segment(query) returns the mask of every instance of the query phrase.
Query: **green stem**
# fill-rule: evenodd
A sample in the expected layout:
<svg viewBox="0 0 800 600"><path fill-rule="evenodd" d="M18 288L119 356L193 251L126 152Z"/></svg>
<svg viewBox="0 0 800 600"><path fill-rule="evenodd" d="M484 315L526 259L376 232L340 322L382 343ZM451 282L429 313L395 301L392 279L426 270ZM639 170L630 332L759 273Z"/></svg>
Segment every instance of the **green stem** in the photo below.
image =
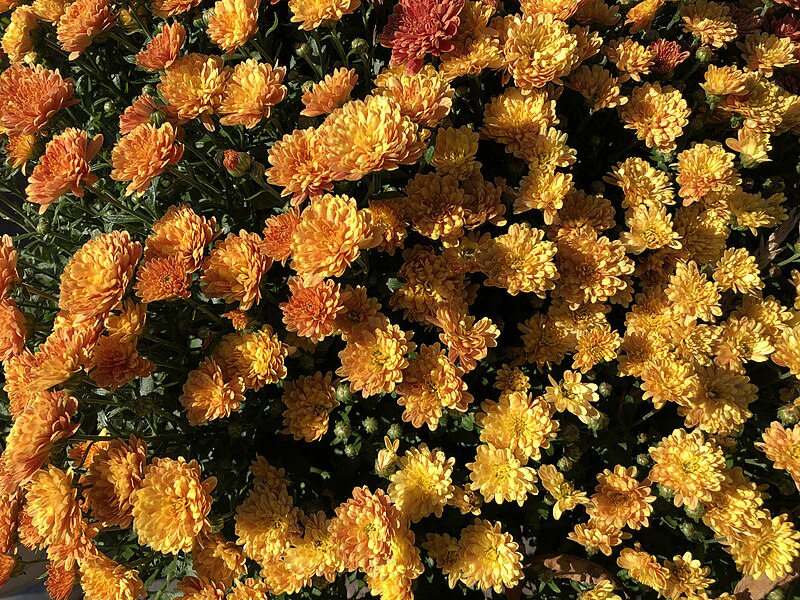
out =
<svg viewBox="0 0 800 600"><path fill-rule="evenodd" d="M59 299L57 297L42 291L36 289L25 283L19 283L18 286L31 294L53 301L58 303Z"/></svg>
<svg viewBox="0 0 800 600"><path fill-rule="evenodd" d="M99 197L103 199L116 208L141 221L144 223L150 223L150 218L137 212L124 204L103 190L95 186L91 186L90 189Z"/></svg>
<svg viewBox="0 0 800 600"><path fill-rule="evenodd" d="M188 304L196 310L201 312L214 321L219 324L222 324L223 322L220 317L219 317L202 305L192 298L191 297L186 299L187 304Z"/></svg>
<svg viewBox="0 0 800 600"><path fill-rule="evenodd" d="M123 37L118 34L113 30L109 32L111 38L125 46L129 50L135 55L141 50L136 47L131 43Z"/></svg>

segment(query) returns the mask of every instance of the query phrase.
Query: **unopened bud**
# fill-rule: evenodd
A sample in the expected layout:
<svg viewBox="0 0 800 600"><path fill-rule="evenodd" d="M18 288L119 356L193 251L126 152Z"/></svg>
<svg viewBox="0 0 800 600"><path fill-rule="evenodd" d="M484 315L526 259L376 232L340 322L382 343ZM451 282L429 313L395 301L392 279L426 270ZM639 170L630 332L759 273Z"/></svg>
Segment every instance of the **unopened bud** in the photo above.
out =
<svg viewBox="0 0 800 600"><path fill-rule="evenodd" d="M365 432L369 434L373 434L377 432L379 424L377 420L373 417L367 417L361 422Z"/></svg>
<svg viewBox="0 0 800 600"><path fill-rule="evenodd" d="M587 424L589 428L593 431L599 431L606 428L609 424L609 420L608 416L601 412L598 416L593 417L589 419Z"/></svg>
<svg viewBox="0 0 800 600"><path fill-rule="evenodd" d="M601 396L606 397L610 396L612 391L612 387L609 383L605 382L601 382L598 386L598 391Z"/></svg>
<svg viewBox="0 0 800 600"><path fill-rule="evenodd" d="M697 49L695 53L695 57L699 63L704 64L709 64L714 57L714 51L709 47L704 45Z"/></svg>
<svg viewBox="0 0 800 600"><path fill-rule="evenodd" d="M636 463L640 466L644 467L648 466L650 462L650 458L648 454L644 453L643 453L636 455Z"/></svg>
<svg viewBox="0 0 800 600"><path fill-rule="evenodd" d="M793 404L789 404L782 406L778 409L777 414L779 421L785 426L792 426L796 424L800 421L800 407Z"/></svg>
<svg viewBox="0 0 800 600"><path fill-rule="evenodd" d="M580 436L580 432L578 428L575 424L571 423L567 423L562 429L561 434L561 438L569 442L573 442L578 440Z"/></svg>
<svg viewBox="0 0 800 600"><path fill-rule="evenodd" d="M695 532L695 527L693 523L687 522L683 522L679 527L682 534L687 538L691 539Z"/></svg>
<svg viewBox="0 0 800 600"><path fill-rule="evenodd" d="M566 456L562 456L557 462L557 467L560 471L564 472L568 471L572 468L574 464L574 460Z"/></svg>
<svg viewBox="0 0 800 600"><path fill-rule="evenodd" d="M342 421L338 421L334 427L334 435L338 438L345 439L349 437L352 431L350 424L346 422Z"/></svg>
<svg viewBox="0 0 800 600"><path fill-rule="evenodd" d="M346 444L344 448L344 452L346 456L350 458L354 458L358 453L358 449L354 445L350 444Z"/></svg>
<svg viewBox="0 0 800 600"><path fill-rule="evenodd" d="M347 404L351 402L353 398L353 394L350 389L349 384L345 383L341 383L337 386L336 393L336 400L341 404Z"/></svg>
<svg viewBox="0 0 800 600"><path fill-rule="evenodd" d="M305 59L310 58L312 53L311 48L308 43L302 43L297 47L295 51L298 56Z"/></svg>
<svg viewBox="0 0 800 600"><path fill-rule="evenodd" d="M394 440L399 439L402 434L402 427L399 423L394 423L389 427L387 431L387 435L390 439Z"/></svg>
<svg viewBox="0 0 800 600"><path fill-rule="evenodd" d="M152 112L149 118L149 123L155 126L155 127L159 127L164 124L167 120L166 114L160 110L156 110Z"/></svg>
<svg viewBox="0 0 800 600"><path fill-rule="evenodd" d="M227 149L217 153L217 159L232 177L242 177L249 172L253 162L252 158L247 152L242 152L232 149Z"/></svg>
<svg viewBox="0 0 800 600"><path fill-rule="evenodd" d="M367 41L362 38L355 38L351 43L351 47L356 53L361 54L366 54L369 50L369 45Z"/></svg>
<svg viewBox="0 0 800 600"><path fill-rule="evenodd" d="M659 496L667 500L672 501L674 496L674 492L668 488L658 483L657 489L658 489Z"/></svg>

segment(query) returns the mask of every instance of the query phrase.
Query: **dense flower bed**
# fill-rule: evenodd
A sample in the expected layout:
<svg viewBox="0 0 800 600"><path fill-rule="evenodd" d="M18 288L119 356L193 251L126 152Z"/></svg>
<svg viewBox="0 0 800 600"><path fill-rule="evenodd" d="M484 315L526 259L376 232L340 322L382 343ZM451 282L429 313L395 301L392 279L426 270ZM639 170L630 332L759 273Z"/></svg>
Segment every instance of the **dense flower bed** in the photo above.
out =
<svg viewBox="0 0 800 600"><path fill-rule="evenodd" d="M296 598L480 598L683 599L792 597L800 556L800 243L800 3L796 0L649 0L612 4L604 0L270 0L0 0L1 212L19 228L0 241L0 359L4 376L0 468L0 582L24 571L19 546L42 550L51 598L65 600L78 584L88 600L155 598L256 600L283 594Z"/></svg>

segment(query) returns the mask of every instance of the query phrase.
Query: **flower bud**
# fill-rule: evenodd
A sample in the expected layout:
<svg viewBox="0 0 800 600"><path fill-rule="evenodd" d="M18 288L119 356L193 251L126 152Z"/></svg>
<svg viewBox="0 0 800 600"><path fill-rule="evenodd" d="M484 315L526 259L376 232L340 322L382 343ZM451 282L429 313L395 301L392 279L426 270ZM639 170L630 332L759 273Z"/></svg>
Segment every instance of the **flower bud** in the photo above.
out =
<svg viewBox="0 0 800 600"><path fill-rule="evenodd" d="M202 29L206 29L208 25L210 17L213 15L213 9L209 9L204 11L193 20L193 25L198 28Z"/></svg>
<svg viewBox="0 0 800 600"><path fill-rule="evenodd" d="M350 389L349 384L345 383L340 383L336 390L336 400L342 404L347 404L351 402L353 398L353 394Z"/></svg>
<svg viewBox="0 0 800 600"><path fill-rule="evenodd" d="M691 539L695 533L695 527L693 523L689 522L683 522L679 527L680 531L686 538Z"/></svg>
<svg viewBox="0 0 800 600"><path fill-rule="evenodd" d="M394 440L399 439L402 434L402 427L399 423L394 423L389 427L387 431L387 435L390 439Z"/></svg>
<svg viewBox="0 0 800 600"><path fill-rule="evenodd" d="M362 38L355 38L351 43L351 47L353 51L361 55L366 54L369 50L369 45L367 41Z"/></svg>
<svg viewBox="0 0 800 600"><path fill-rule="evenodd" d="M594 417L590 418L587 424L589 428L593 431L599 431L606 428L609 424L609 420L608 416L601 412L600 414Z"/></svg>
<svg viewBox="0 0 800 600"><path fill-rule="evenodd" d="M159 110L155 110L151 114L148 122L156 127L159 127L164 124L167 120L166 115L163 111Z"/></svg>
<svg viewBox="0 0 800 600"><path fill-rule="evenodd" d="M566 448L565 452L565 456L574 461L576 461L580 458L582 454L582 450L578 446L574 445L571 445Z"/></svg>
<svg viewBox="0 0 800 600"><path fill-rule="evenodd" d="M780 588L776 588L769 593L766 597L766 600L785 600L786 596L784 591Z"/></svg>
<svg viewBox="0 0 800 600"><path fill-rule="evenodd" d="M302 58L307 59L311 57L312 53L311 47L306 43L302 43L296 48L295 52L298 56Z"/></svg>
<svg viewBox="0 0 800 600"><path fill-rule="evenodd" d="M574 464L574 460L566 456L562 456L557 462L557 467L560 471L564 472L568 471L572 468Z"/></svg>
<svg viewBox="0 0 800 600"><path fill-rule="evenodd" d="M354 458L358 453L358 449L354 445L350 444L346 444L344 448L344 452L346 456L350 458Z"/></svg>
<svg viewBox="0 0 800 600"><path fill-rule="evenodd" d="M247 152L240 152L233 149L227 149L217 153L217 160L227 171L233 177L242 177L249 172L253 162L252 158Z"/></svg>
<svg viewBox="0 0 800 600"><path fill-rule="evenodd" d="M650 457L649 455L645 453L641 453L636 456L636 463L640 466L645 467L649 465L650 463Z"/></svg>
<svg viewBox="0 0 800 600"><path fill-rule="evenodd" d="M792 426L796 424L800 421L800 407L793 404L788 404L780 407L777 412L777 416L783 426Z"/></svg>
<svg viewBox="0 0 800 600"><path fill-rule="evenodd" d="M377 432L379 424L377 420L373 417L367 417L362 421L362 425L365 432L369 434L373 434Z"/></svg>
<svg viewBox="0 0 800 600"><path fill-rule="evenodd" d="M349 423L342 421L338 421L334 427L334 435L338 438L345 439L349 437L352 431L352 429Z"/></svg>
<svg viewBox="0 0 800 600"><path fill-rule="evenodd" d="M703 45L695 51L695 57L697 61L701 64L708 64L713 60L714 56L714 52L710 47Z"/></svg>
<svg viewBox="0 0 800 600"><path fill-rule="evenodd" d="M601 396L606 397L610 396L612 391L612 387L609 383L605 382L601 382L598 386L598 391Z"/></svg>
<svg viewBox="0 0 800 600"><path fill-rule="evenodd" d="M157 91L155 85L151 84L146 84L142 89L142 93L145 94L152 96L155 96Z"/></svg>
<svg viewBox="0 0 800 600"><path fill-rule="evenodd" d="M659 496L671 502L674 497L674 492L660 483L657 487Z"/></svg>
<svg viewBox="0 0 800 600"><path fill-rule="evenodd" d="M580 432L578 428L574 423L568 423L564 425L561 431L561 438L568 442L574 442L578 440L580 436Z"/></svg>

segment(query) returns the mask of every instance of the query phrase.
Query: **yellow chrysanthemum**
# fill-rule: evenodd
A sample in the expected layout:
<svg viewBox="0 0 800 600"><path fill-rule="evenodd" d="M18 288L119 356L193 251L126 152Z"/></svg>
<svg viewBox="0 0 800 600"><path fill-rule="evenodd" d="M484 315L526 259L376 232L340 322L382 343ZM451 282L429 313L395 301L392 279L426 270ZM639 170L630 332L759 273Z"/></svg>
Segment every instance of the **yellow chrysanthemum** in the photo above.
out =
<svg viewBox="0 0 800 600"><path fill-rule="evenodd" d="M511 225L506 233L491 240L478 259L481 270L488 275L485 285L504 288L513 296L521 292L533 293L543 298L546 291L554 288L558 273L552 259L556 254L556 246L551 242L545 241L543 232L525 223Z"/></svg>
<svg viewBox="0 0 800 600"><path fill-rule="evenodd" d="M484 443L499 448L511 450L517 456L521 458L539 460L543 449L550 447L550 440L557 436L559 422L552 419L553 413L550 403L540 398L534 398L523 391L509 391L502 394L497 402L486 401L481 404L481 412L476 415L476 423L481 427L480 440Z"/></svg>
<svg viewBox="0 0 800 600"><path fill-rule="evenodd" d="M202 537L192 552L192 567L199 577L216 583L220 583L227 587L231 586L234 580L246 572L245 556L235 543L226 540L219 532Z"/></svg>
<svg viewBox="0 0 800 600"><path fill-rule="evenodd" d="M613 470L606 469L597 475L598 484L595 492L590 499L592 505L587 511L591 519L606 522L620 529L627 526L634 530L649 526L648 518L654 509L651 505L657 498L650 494L649 482L636 479L637 471L635 467L626 468L620 465L616 465Z"/></svg>
<svg viewBox="0 0 800 600"><path fill-rule="evenodd" d="M668 569L660 564L656 557L642 550L639 543L636 542L633 549L629 548L623 548L617 561L617 564L620 568L627 569L630 576L641 583L657 591L661 592L666 588L666 584L669 573Z"/></svg>
<svg viewBox="0 0 800 600"><path fill-rule="evenodd" d="M482 444L477 447L475 462L465 464L469 471L473 489L480 492L486 501L493 501L501 504L505 502L517 502L521 507L529 494L537 494L538 490L535 485L536 479L536 471L528 467L507 448L496 448L489 444Z"/></svg>
<svg viewBox="0 0 800 600"><path fill-rule="evenodd" d="M661 87L658 83L652 84L646 83L634 89L626 105L618 107L620 117L625 124L625 128L635 130L638 139L645 141L648 148L656 148L664 152L673 151L676 147L675 140L683 134L683 129L688 123L688 117L691 112L681 92L670 86Z"/></svg>
<svg viewBox="0 0 800 600"><path fill-rule="evenodd" d="M132 495L133 528L137 532L139 544L146 544L158 552L176 554L181 550L187 552L192 549L198 536L210 529L209 513L211 508L211 492L216 484L216 478L211 477L201 481L200 465L194 460L187 462L183 459L155 458L147 468L141 486Z"/></svg>
<svg viewBox="0 0 800 600"><path fill-rule="evenodd" d="M458 543L459 551L459 562L462 567L461 579L467 586L484 590L494 589L499 594L505 587L512 588L523 578L522 565L522 555L518 552L519 547L510 534L503 533L500 521L493 523L477 518L473 524L462 530Z"/></svg>
<svg viewBox="0 0 800 600"><path fill-rule="evenodd" d="M325 21L337 22L345 15L353 12L358 9L361 4L360 0L289 0L289 7L292 12L291 21L298 24L301 29L308 31L315 29Z"/></svg>
<svg viewBox="0 0 800 600"><path fill-rule="evenodd" d="M260 2L256 0L217 0L214 5L213 10L209 18L207 32L211 41L227 54L231 54L240 46L247 42L251 36L257 32L258 8Z"/></svg>
<svg viewBox="0 0 800 600"><path fill-rule="evenodd" d="M190 120L199 117L206 128L214 129L211 116L222 100L224 89L230 70L225 68L221 57L190 53L175 60L164 72L158 85L158 90L170 106L175 108L179 117L184 120Z"/></svg>
<svg viewBox="0 0 800 600"><path fill-rule="evenodd" d="M424 443L409 450L396 461L397 469L391 476L387 492L393 503L404 517L412 522L416 522L431 514L441 517L444 507L452 497L454 490L451 477L455 459L445 457L444 452L438 449L430 450Z"/></svg>
<svg viewBox="0 0 800 600"><path fill-rule="evenodd" d="M719 192L736 187L741 181L734 166L734 155L726 151L720 143L694 143L692 147L680 153L677 158L677 171L676 182L681 186L678 193L683 199L684 206L701 200L711 192Z"/></svg>
<svg viewBox="0 0 800 600"><path fill-rule="evenodd" d="M287 408L283 413L284 433L290 434L297 440L303 439L309 442L319 440L327 432L329 424L329 414L340 404L336 398L336 382L332 382L332 372L324 375L320 372L312 376L303 376L293 381L285 381L282 401Z"/></svg>
<svg viewBox="0 0 800 600"><path fill-rule="evenodd" d="M303 95L301 99L304 107L300 114L306 116L312 117L330 113L339 108L348 100L353 89L358 81L358 77L355 70L342 67L334 70L332 74L326 75L324 79L312 85Z"/></svg>
<svg viewBox="0 0 800 600"><path fill-rule="evenodd" d="M349 383L352 392L361 392L365 397L383 392L390 393L403 378L403 370L410 364L405 355L417 347L410 339L413 333L403 331L398 325L382 324L376 327L366 326L349 336L345 348L339 352L341 367L335 372Z"/></svg>
<svg viewBox="0 0 800 600"><path fill-rule="evenodd" d="M286 97L287 89L282 83L286 71L285 67L273 67L267 63L261 63L251 58L236 65L225 83L223 94L215 110L221 115L220 124L229 126L242 125L248 128L253 128L263 120L270 117L272 107L278 104Z"/></svg>
<svg viewBox="0 0 800 600"><path fill-rule="evenodd" d="M771 581L778 581L785 575L792 572L795 561L800 554L800 533L786 514L781 514L770 519L769 514L758 525L755 529L734 542L731 549L736 564L745 574L757 579L763 575Z"/></svg>
<svg viewBox="0 0 800 600"><path fill-rule="evenodd" d="M95 38L114 26L117 20L111 0L76 0L66 6L64 13L60 18L57 25L57 37L62 49L69 53L68 58L73 61L90 45Z"/></svg>
<svg viewBox="0 0 800 600"><path fill-rule="evenodd" d="M696 2L682 6L680 12L683 22L683 29L700 39L704 43L719 48L736 38L738 33L736 25L730 15L730 9L728 5L706 0L697 0Z"/></svg>

